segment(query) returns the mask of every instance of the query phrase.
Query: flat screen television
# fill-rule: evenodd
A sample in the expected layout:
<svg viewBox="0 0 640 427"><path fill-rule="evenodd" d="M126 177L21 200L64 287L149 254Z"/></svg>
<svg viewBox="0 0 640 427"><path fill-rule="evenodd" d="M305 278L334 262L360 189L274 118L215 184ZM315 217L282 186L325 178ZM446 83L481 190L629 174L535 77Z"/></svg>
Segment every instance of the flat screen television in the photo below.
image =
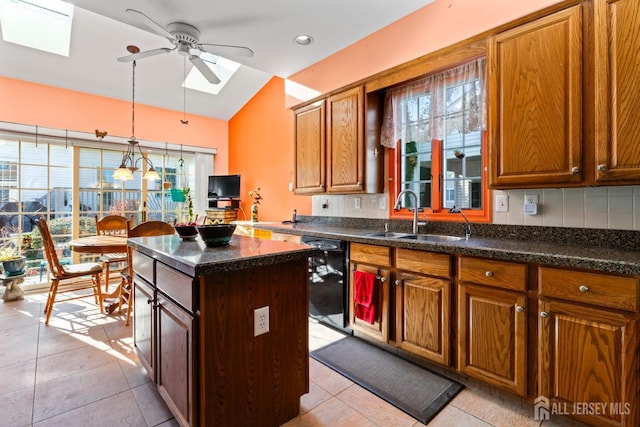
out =
<svg viewBox="0 0 640 427"><path fill-rule="evenodd" d="M235 199L240 198L240 175L217 175L208 177L208 198L213 199Z"/></svg>

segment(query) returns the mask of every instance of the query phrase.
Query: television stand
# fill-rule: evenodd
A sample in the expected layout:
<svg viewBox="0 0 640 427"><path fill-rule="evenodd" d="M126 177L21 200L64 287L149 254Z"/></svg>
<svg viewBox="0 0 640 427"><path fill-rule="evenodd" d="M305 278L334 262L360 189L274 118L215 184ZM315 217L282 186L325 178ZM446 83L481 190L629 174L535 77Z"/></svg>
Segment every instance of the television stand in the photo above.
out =
<svg viewBox="0 0 640 427"><path fill-rule="evenodd" d="M215 198L217 199L208 199L208 207L211 208L237 209L241 208L240 207L240 199L221 199ZM228 204L222 207L217 204L221 201L224 202L228 202Z"/></svg>

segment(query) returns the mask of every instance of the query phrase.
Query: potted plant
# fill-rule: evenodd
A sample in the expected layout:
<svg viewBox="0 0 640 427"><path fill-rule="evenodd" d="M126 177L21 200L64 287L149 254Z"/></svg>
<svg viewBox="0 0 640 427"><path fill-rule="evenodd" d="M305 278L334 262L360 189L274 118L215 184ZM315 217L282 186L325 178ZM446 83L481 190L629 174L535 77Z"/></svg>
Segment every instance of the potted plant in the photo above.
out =
<svg viewBox="0 0 640 427"><path fill-rule="evenodd" d="M25 257L19 254L17 250L13 247L9 246L4 246L6 247L0 248L0 259L6 276L13 276L21 274L24 272L25 264Z"/></svg>

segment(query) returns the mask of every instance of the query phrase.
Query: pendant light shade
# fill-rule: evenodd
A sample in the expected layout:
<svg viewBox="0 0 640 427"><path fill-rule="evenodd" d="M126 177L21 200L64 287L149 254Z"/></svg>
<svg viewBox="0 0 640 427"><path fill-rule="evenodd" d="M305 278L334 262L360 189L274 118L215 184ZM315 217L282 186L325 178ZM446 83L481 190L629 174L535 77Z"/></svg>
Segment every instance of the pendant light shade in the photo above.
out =
<svg viewBox="0 0 640 427"><path fill-rule="evenodd" d="M142 160L147 166L147 170L142 179L153 181L161 179L156 171L150 159L142 153L139 142L135 139L135 73L136 61L133 61L132 66L132 134L131 138L128 142L127 150L123 155L121 163L118 169L116 169L113 175L113 179L124 180L129 180L133 179L133 172L138 171L138 164ZM135 159L136 151L138 152L139 158Z"/></svg>

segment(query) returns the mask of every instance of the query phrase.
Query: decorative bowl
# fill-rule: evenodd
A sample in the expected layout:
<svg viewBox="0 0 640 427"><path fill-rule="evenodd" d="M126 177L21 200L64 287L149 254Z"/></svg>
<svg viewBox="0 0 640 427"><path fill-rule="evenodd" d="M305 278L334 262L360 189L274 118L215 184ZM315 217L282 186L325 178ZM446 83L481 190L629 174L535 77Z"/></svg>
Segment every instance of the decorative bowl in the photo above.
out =
<svg viewBox="0 0 640 427"><path fill-rule="evenodd" d="M236 227L236 224L228 224L214 224L197 226L197 229L202 239L208 247L213 247L227 245L230 241Z"/></svg>
<svg viewBox="0 0 640 427"><path fill-rule="evenodd" d="M186 240L193 239L198 235L198 231L195 225L175 225L174 227L177 232L181 238Z"/></svg>

